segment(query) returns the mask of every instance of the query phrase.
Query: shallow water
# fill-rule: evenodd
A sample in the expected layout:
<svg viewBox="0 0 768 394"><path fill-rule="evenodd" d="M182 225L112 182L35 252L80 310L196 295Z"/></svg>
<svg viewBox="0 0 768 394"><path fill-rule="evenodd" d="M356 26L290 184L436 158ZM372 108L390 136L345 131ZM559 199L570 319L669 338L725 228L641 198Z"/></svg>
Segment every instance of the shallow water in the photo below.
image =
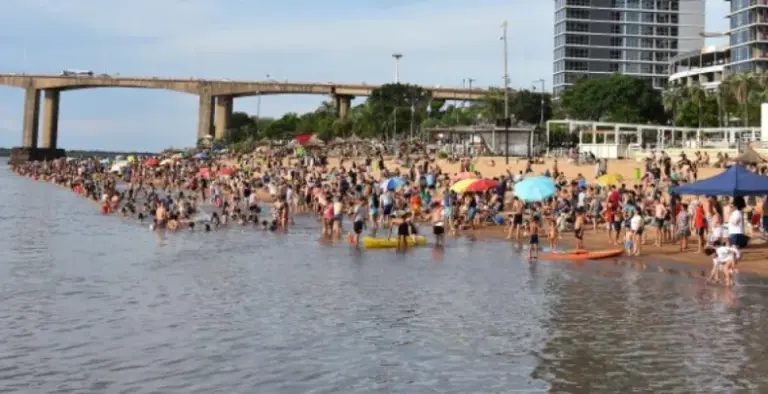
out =
<svg viewBox="0 0 768 394"><path fill-rule="evenodd" d="M617 393L634 389L661 392L768 391L767 291L758 285L730 290L704 286L700 281L603 263L523 262L518 249L504 241L452 239L443 254L423 247L402 255L390 251L358 252L343 244L319 243L316 223L303 217L287 236L237 228L209 233L182 233L161 238L139 226L99 215L95 206L55 186L12 176L5 166L0 166L0 251L0 392L271 393L499 393L520 392Z"/></svg>

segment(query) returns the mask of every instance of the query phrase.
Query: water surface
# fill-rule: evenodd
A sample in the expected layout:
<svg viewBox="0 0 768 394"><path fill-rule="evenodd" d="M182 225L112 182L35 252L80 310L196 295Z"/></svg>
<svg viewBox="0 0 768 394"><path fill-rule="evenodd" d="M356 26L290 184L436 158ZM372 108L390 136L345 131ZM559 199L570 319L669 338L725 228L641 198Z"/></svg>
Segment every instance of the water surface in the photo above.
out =
<svg viewBox="0 0 768 394"><path fill-rule="evenodd" d="M504 393L516 392L613 393L636 389L657 392L723 392L768 390L766 291L760 286L743 286L732 291L704 286L695 280L600 263L573 264L542 261L534 265L522 262L520 250L503 241L452 239L443 253L424 247L403 255L389 251L357 252L345 244L319 243L317 224L303 217L287 236L237 228L209 233L180 233L161 238L139 226L100 215L94 205L58 187L13 176L4 165L0 168L0 293L0 392L155 393Z"/></svg>

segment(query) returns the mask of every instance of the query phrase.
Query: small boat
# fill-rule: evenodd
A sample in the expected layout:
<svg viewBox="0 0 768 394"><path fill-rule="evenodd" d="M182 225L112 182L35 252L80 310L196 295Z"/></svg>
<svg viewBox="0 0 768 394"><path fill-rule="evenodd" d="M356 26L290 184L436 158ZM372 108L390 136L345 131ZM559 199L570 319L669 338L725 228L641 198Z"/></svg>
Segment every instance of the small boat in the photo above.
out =
<svg viewBox="0 0 768 394"><path fill-rule="evenodd" d="M539 260L594 260L619 256L624 252L622 249L590 251L581 249L577 249L563 253L546 253L539 256Z"/></svg>
<svg viewBox="0 0 768 394"><path fill-rule="evenodd" d="M368 249L374 249L393 248L397 247L397 237L387 238L379 238L366 236L361 238L361 245ZM418 245L426 245L426 238L423 236L416 236L415 243L413 238L409 236L407 239L407 246L411 247ZM351 244L351 236L348 240L349 240Z"/></svg>

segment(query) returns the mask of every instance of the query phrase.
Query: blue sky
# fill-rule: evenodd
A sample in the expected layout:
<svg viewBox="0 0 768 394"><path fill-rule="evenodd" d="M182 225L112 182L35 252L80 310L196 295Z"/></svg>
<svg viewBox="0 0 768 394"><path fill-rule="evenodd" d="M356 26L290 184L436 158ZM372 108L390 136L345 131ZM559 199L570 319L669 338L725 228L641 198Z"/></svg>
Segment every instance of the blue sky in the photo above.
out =
<svg viewBox="0 0 768 394"><path fill-rule="evenodd" d="M265 80L267 75L276 80L360 83L385 83L393 80L392 52L403 53L400 70L401 81L426 85L461 86L463 78L474 78L476 86L500 85L503 72L500 22L509 20L510 75L512 87L529 88L534 80L544 77L551 88L554 0L333 0L321 1L299 0L72 0L19 0L4 2L0 22L0 72L55 73L67 68L126 75ZM60 146L71 149L137 149L158 150L171 146L189 146L195 142L198 98L191 95L163 91L112 88L63 92L60 108ZM20 144L23 90L0 86L0 147ZM265 96L260 107L262 116L278 116L287 111L303 112L315 108L325 96ZM727 30L726 0L707 0L707 31ZM255 97L235 100L235 110L255 113L257 104Z"/></svg>

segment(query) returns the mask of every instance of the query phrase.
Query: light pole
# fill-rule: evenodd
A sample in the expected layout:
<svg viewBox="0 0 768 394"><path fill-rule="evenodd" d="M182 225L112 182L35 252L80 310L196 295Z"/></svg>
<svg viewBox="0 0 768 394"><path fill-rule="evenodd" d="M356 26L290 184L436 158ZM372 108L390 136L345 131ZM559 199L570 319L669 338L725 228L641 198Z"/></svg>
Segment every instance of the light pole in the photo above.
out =
<svg viewBox="0 0 768 394"><path fill-rule="evenodd" d="M400 60L403 56L403 55L399 53L395 53L391 55L393 57L395 61L394 76L394 83L399 84L399 64Z"/></svg>
<svg viewBox="0 0 768 394"><path fill-rule="evenodd" d="M505 163L509 165L509 127L510 125L509 108L508 104L509 100L508 83L509 85L508 66L508 45L507 36L508 22L505 20L502 24L503 34L501 38L503 42L504 66L503 84L504 88L504 111L505 117L504 121L505 133Z"/></svg>
<svg viewBox="0 0 768 394"><path fill-rule="evenodd" d="M543 79L539 79L532 82L536 83L536 82L540 83L541 88L540 93L540 120L539 124L542 128L544 124L544 114L545 100L544 96L545 90L545 80ZM534 85L534 89L535 91L535 87Z"/></svg>

